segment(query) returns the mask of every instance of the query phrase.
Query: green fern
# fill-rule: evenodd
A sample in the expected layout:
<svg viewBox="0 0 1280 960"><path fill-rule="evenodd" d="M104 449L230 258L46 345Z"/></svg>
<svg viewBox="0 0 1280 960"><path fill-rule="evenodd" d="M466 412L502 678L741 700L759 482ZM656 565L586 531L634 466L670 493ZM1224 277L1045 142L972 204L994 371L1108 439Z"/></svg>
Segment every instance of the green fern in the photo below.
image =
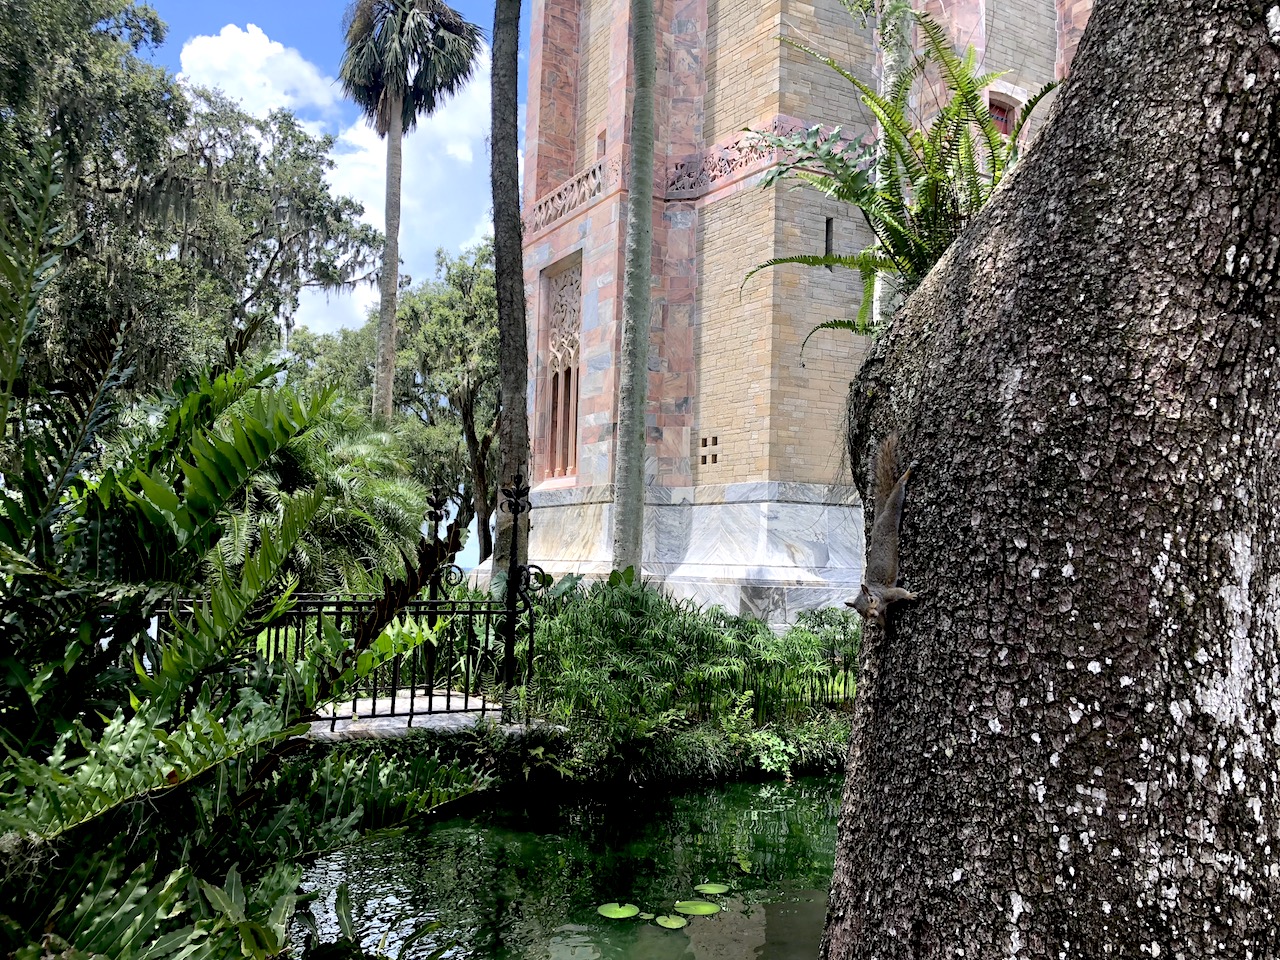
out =
<svg viewBox="0 0 1280 960"><path fill-rule="evenodd" d="M983 93L1002 74L994 72L980 73L973 49L957 56L944 29L925 13L913 12L909 20L920 27L925 49L898 77L893 89L880 93L829 56L784 36L781 40L820 61L848 82L879 127L879 142L866 145L845 140L838 128L827 131L818 126L792 135L757 134L780 158L762 181L767 188L786 178L857 207L875 239L871 246L853 255L777 257L752 269L747 278L764 268L787 264L858 269L862 279L863 297L856 319L829 321L811 330L804 343L820 329L845 329L860 333L872 332L871 307L876 278L890 278L903 297L916 287L986 202L1018 157L1018 139L1034 108L1057 84L1048 84L1030 99L1008 137L998 130ZM948 95L927 127L919 128L911 120L913 92L931 69L937 69ZM847 10L864 21L880 6L872 0L844 0ZM880 12L886 22L899 22L891 13L906 13L902 2Z"/></svg>

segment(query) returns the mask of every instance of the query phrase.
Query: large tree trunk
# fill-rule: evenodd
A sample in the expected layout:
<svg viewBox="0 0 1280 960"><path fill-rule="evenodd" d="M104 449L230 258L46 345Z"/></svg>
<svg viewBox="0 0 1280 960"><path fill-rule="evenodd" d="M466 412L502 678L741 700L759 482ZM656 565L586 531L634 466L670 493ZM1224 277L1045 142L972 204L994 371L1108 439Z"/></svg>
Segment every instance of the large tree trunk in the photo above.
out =
<svg viewBox="0 0 1280 960"><path fill-rule="evenodd" d="M887 631L868 631L823 958L1140 958L1277 957L1280 896L1280 495L1280 326L1275 275L1280 244L1279 13L1251 0L1100 0L1047 129L998 194L898 314L851 391L850 455L862 475L878 437L895 428L916 468L908 492L901 539L903 584L925 596L896 610Z"/></svg>
<svg viewBox="0 0 1280 960"><path fill-rule="evenodd" d="M632 567L640 572L642 556L646 444L645 418L647 399L651 301L654 186L654 86L656 75L656 44L654 0L631 0L635 93L631 121L623 307L622 344L620 354L618 413L615 466L615 500L613 510L613 566L620 570Z"/></svg>
<svg viewBox="0 0 1280 960"><path fill-rule="evenodd" d="M397 344L396 318L399 272L398 240L400 223L403 130L401 105L397 103L392 106L386 135L387 151L385 214L385 241L383 266L380 277L380 301L376 363L373 389L372 412L374 418L388 421L392 418Z"/></svg>
<svg viewBox="0 0 1280 960"><path fill-rule="evenodd" d="M529 481L529 440L527 410L528 351L523 270L518 167L517 85L520 0L497 0L493 35L491 117L491 177L494 211L495 279L499 327L499 391L501 410L499 440L499 488L511 489L517 476ZM499 509L493 571L506 570L512 553L512 514ZM521 514L518 558L527 558L528 512Z"/></svg>

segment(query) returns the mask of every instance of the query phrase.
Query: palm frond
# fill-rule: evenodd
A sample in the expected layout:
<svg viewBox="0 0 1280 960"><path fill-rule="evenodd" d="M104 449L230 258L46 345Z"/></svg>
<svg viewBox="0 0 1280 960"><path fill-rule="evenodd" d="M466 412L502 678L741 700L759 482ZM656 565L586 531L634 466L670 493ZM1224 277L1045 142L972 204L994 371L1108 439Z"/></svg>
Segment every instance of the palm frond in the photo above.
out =
<svg viewBox="0 0 1280 960"><path fill-rule="evenodd" d="M482 31L440 0L356 0L348 8L344 21L346 44L338 75L345 92L352 98L381 136L390 129L391 111L399 109L402 129L407 132L415 128L419 116L432 114L444 99L460 90L472 74L482 38Z"/></svg>

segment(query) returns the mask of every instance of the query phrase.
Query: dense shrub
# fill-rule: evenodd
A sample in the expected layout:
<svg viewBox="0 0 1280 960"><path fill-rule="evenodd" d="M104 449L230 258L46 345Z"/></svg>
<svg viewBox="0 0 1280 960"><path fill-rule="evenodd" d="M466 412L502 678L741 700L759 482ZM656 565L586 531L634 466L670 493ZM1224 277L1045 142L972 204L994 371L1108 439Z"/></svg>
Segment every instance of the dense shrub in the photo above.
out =
<svg viewBox="0 0 1280 960"><path fill-rule="evenodd" d="M841 764L848 737L847 723L829 710L849 701L853 694L861 622L840 609L803 612L794 626L779 635L758 619L671 598L628 572L593 583L562 583L537 613L534 641L534 683L522 692L521 713L567 727L572 748L559 765L583 778L673 779L734 776L757 771L786 775L798 768L829 771Z"/></svg>

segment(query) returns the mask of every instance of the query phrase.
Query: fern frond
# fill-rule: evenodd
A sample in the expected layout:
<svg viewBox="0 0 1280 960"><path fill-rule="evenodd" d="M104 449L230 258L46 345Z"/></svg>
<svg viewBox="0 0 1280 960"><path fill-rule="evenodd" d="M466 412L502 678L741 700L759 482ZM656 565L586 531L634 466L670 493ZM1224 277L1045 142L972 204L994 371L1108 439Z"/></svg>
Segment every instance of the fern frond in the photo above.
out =
<svg viewBox="0 0 1280 960"><path fill-rule="evenodd" d="M257 633L257 619L249 617L281 573L292 549L323 504L325 491L320 487L291 499L271 537L261 539L256 552L243 563L236 578L232 578L225 566L218 570L219 575L208 596L194 607L187 619L172 617L172 639L160 645L160 660L151 673L137 670L139 685L157 700L169 700L186 694L198 675L236 650L245 638Z"/></svg>

